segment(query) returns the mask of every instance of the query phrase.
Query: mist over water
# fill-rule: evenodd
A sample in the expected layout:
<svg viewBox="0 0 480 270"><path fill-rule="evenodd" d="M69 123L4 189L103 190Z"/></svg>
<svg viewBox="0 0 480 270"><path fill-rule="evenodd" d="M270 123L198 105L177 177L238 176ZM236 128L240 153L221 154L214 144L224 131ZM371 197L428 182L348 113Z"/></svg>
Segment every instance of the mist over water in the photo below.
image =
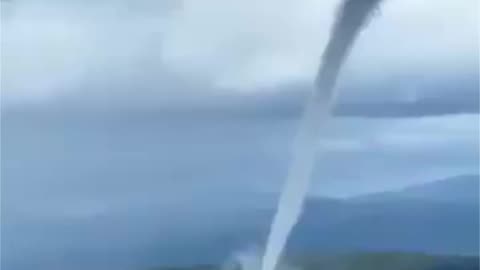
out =
<svg viewBox="0 0 480 270"><path fill-rule="evenodd" d="M345 0L339 7L330 38L322 58L322 63L317 76L314 90L305 109L293 148L292 159L284 188L280 198L277 211L274 217L261 267L262 270L275 270L291 231L297 222L300 216L304 199L307 193L315 159L316 149L316 143L321 127L328 119L330 115L330 108L334 99L334 89L337 78L343 64L359 33L378 6L381 0Z"/></svg>
<svg viewBox="0 0 480 270"><path fill-rule="evenodd" d="M240 270L238 269L247 270L257 270L260 268L262 260L260 249L250 247L250 248L234 254L231 261L222 267L222 270ZM284 261L283 261L278 264L276 268L279 270L299 270L299 268L293 265L291 265Z"/></svg>

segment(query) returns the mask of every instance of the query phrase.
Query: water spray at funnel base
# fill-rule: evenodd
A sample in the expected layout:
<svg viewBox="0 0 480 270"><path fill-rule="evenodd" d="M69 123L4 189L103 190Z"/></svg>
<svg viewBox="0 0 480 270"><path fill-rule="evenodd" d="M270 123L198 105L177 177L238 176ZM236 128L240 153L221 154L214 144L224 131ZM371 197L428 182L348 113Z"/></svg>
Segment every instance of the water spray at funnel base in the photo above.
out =
<svg viewBox="0 0 480 270"><path fill-rule="evenodd" d="M316 146L322 126L330 116L330 108L333 104L335 83L341 68L359 32L366 24L382 0L344 0L339 8L331 34L330 38L322 58L322 64L316 79L316 86L307 104L302 118L297 136L293 146L293 154L284 188L280 198L277 210L273 220L267 242L265 253L262 260L262 270L275 270L282 254L290 233L300 217L305 197L307 193L310 180L313 169L317 150Z"/></svg>

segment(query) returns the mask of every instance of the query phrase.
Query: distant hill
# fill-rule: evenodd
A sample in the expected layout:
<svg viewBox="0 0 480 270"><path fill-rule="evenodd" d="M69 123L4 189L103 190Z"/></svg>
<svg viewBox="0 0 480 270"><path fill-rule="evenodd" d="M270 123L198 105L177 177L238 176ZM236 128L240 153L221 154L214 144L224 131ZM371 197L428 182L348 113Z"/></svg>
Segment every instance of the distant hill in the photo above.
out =
<svg viewBox="0 0 480 270"><path fill-rule="evenodd" d="M303 216L293 232L287 247L287 253L292 255L313 252L341 253L346 252L399 252L416 252L433 254L470 255L479 254L479 221L478 176L460 176L452 178L436 181L396 191L374 194L343 200L310 198L306 203ZM179 245L158 245L159 252L166 261L187 263L202 262L217 262L227 257L232 253L254 243L262 244L266 237L274 210L263 208L244 212L229 213L224 218L230 222L228 226L216 227L204 227L203 231L190 232L193 236L185 237ZM190 245L188 239L195 242Z"/></svg>
<svg viewBox="0 0 480 270"><path fill-rule="evenodd" d="M352 198L338 203L335 208L328 211L322 211L320 206L321 202L311 200L307 203L305 213L300 223L297 227L291 239L291 247L292 251L298 250L307 251L311 249L321 249L333 251L349 251L353 250L374 251L392 251L423 252L439 254L477 254L479 250L479 177L469 175L450 178L410 187L402 190L381 193Z"/></svg>
<svg viewBox="0 0 480 270"><path fill-rule="evenodd" d="M477 270L480 268L478 257L446 256L431 256L422 254L406 253L360 253L358 254L348 254L333 256L325 256L315 255L299 257L292 260L293 269L310 270L318 270L322 269L335 270ZM200 265L191 267L164 267L152 268L149 270L220 270L224 268L212 265ZM235 270L240 270L240 267L231 267Z"/></svg>
<svg viewBox="0 0 480 270"><path fill-rule="evenodd" d="M411 253L363 253L358 254L352 254L326 257L316 256L306 257L298 260L296 264L303 270L317 270L321 269L338 270L473 270L479 269L479 264L478 257L444 256L435 256Z"/></svg>
<svg viewBox="0 0 480 270"><path fill-rule="evenodd" d="M62 265L67 263L73 267L51 267L51 269L146 269L150 266L164 266L215 265L223 263L234 253L255 245L262 246L265 242L275 210L275 196L270 194L212 194L208 196L216 196L222 207L204 207L200 209L178 208L168 216L155 214L152 210L161 209L161 205L150 204L131 205L114 214L99 216L80 222L76 219L56 220L38 227L35 223L19 226L15 224L2 224L2 245L4 249L1 269L36 269L38 264ZM334 256L329 258L335 262L338 254L365 252L377 253L394 252L443 255L435 258L448 258L452 255L477 255L479 251L479 223L478 180L470 176L461 176L414 186L401 190L374 194L348 199L309 198L306 202L304 212L288 243L286 254L293 258L301 258L302 263L308 263L320 254ZM37 237L44 252L39 254L30 243L17 242L10 232L14 229L31 238ZM65 243L60 240L63 236L67 239L75 239L75 249L65 249ZM468 270L473 268L448 268L444 262L440 268L425 268L429 270ZM93 247L90 239L92 232L101 233L100 241ZM23 248L27 250L30 260L18 255ZM389 270L416 270L416 268L385 268ZM382 256L377 260L391 262L387 258ZM383 270L377 266L370 270ZM53 235L56 242L49 241ZM311 261L315 264L324 262ZM324 269L312 267L308 269Z"/></svg>

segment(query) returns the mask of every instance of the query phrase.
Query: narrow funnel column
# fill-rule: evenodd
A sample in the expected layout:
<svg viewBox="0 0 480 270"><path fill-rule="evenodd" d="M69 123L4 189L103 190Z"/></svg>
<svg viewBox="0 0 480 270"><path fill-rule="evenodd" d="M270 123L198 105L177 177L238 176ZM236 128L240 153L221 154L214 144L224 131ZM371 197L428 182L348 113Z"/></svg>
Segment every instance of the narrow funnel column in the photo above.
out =
<svg viewBox="0 0 480 270"><path fill-rule="evenodd" d="M322 124L330 117L330 108L333 102L334 91L337 78L343 64L358 34L378 6L381 0L345 0L339 8L329 41L322 58L322 64L319 70L315 83L316 88L309 99L303 115L299 129L293 148L293 155L284 188L279 201L278 208L273 220L264 256L262 262L262 270L275 270L291 231L297 222L300 216L314 166L317 143Z"/></svg>

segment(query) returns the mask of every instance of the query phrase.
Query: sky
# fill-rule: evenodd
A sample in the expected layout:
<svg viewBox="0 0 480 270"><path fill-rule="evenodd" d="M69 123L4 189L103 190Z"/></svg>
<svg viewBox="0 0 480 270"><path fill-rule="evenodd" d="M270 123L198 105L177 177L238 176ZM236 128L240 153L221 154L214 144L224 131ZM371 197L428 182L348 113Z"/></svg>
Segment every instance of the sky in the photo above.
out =
<svg viewBox="0 0 480 270"><path fill-rule="evenodd" d="M95 113L99 110L114 115L126 110L156 113L174 112L171 117L191 118L230 117L241 115L249 118L253 128L266 118L291 120L298 116L315 74L334 14L336 1L293 0L231 1L208 0L200 2L192 0L178 1L99 1L91 2L51 0L42 2L25 0L3 2L2 31L2 106L5 111L29 110L33 108L76 108L81 111ZM365 138L373 140L391 129L397 132L395 144L414 144L421 140L408 137L433 137L420 144L424 151L433 151L457 144L476 146L478 119L478 3L472 0L446 1L388 0L360 37L341 75L338 92L338 125L345 129L341 135L362 145L368 145L357 128L367 122L372 132ZM452 168L450 173L444 166L434 166L433 170L442 170L436 175L455 174L458 170ZM476 156L465 148L465 155L472 158L468 164L476 164ZM409 174L398 178L423 178ZM394 119L373 119L387 116ZM477 170L474 165L467 170ZM338 151L346 151L344 145Z"/></svg>
<svg viewBox="0 0 480 270"><path fill-rule="evenodd" d="M176 212L200 213L211 208L224 210L250 203L261 205L263 194L279 194L287 171L291 144L305 99L311 88L338 0L260 0L230 1L218 0L122 1L11 0L2 2L1 50L2 164L2 212L7 210L7 223L22 229L17 223L42 225L58 222L85 221L130 210L183 220ZM346 197L398 188L458 175L478 173L479 155L478 0L387 0L360 37L340 77L335 115L322 132L317 146L319 153L310 196ZM139 241L149 238L159 222L149 219L144 223L130 226L148 226ZM35 240L45 244L43 238L34 230ZM55 247L69 244L59 241L50 244Z"/></svg>
<svg viewBox="0 0 480 270"><path fill-rule="evenodd" d="M138 78L162 80L178 80L204 84L219 91L257 92L260 88L273 88L294 82L310 82L315 75L322 50L327 39L335 8L336 0L294 0L231 1L209 0L200 2L192 0L180 1L111 1L105 0L92 2L51 0L41 2L25 0L4 3L2 22L3 38L2 44L4 69L3 88L4 96L10 99L41 100L77 90L74 86L87 81L101 88L101 84L113 85L110 76L127 81ZM361 36L343 73L344 83L366 81L370 83L394 80L415 80L409 85L389 92L398 99L411 99L426 94L427 89L416 89L423 76L433 75L433 81L448 74L476 76L478 53L478 29L477 2L473 0L441 1L390 0L386 2L374 20ZM370 97L388 95L381 89L375 89ZM32 79L26 81L25 75Z"/></svg>

